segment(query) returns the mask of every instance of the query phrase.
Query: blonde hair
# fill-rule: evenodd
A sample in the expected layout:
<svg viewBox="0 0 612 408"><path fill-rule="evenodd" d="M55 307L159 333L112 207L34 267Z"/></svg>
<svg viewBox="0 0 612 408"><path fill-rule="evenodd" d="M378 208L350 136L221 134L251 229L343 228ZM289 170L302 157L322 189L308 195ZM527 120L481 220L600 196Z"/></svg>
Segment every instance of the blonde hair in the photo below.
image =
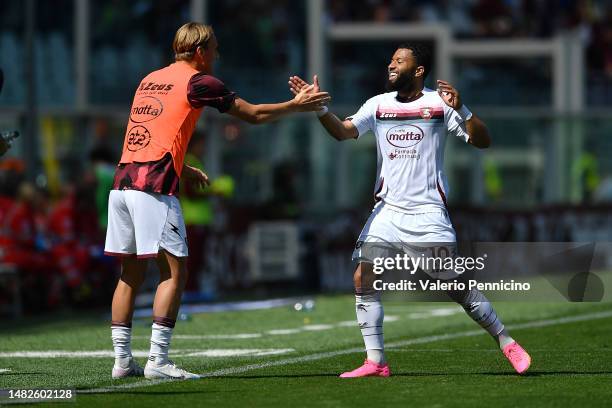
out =
<svg viewBox="0 0 612 408"><path fill-rule="evenodd" d="M204 24L193 22L185 24L178 29L173 40L173 48L175 55L175 60L191 60L195 53L197 47L200 46L207 50L209 40L214 36L214 33L212 27Z"/></svg>

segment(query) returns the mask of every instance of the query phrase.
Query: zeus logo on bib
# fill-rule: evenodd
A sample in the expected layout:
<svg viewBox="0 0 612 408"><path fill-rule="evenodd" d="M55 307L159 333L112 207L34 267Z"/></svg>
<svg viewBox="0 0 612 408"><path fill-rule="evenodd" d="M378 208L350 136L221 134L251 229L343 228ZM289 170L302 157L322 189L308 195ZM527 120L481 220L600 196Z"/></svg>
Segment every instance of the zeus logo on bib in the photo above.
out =
<svg viewBox="0 0 612 408"><path fill-rule="evenodd" d="M399 148L406 148L414 146L422 140L424 136L424 132L418 126L405 124L393 127L387 132L386 137L388 142L392 145Z"/></svg>

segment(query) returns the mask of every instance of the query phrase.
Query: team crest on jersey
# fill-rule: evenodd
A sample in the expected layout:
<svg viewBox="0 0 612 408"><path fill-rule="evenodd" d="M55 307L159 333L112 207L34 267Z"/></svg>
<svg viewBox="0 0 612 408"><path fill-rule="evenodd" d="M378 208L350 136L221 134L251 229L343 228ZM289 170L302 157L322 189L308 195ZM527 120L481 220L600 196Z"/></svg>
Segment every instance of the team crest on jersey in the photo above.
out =
<svg viewBox="0 0 612 408"><path fill-rule="evenodd" d="M430 120L433 115L433 108L431 107L423 107L421 108L420 109L420 114L422 118L428 120L429 118Z"/></svg>

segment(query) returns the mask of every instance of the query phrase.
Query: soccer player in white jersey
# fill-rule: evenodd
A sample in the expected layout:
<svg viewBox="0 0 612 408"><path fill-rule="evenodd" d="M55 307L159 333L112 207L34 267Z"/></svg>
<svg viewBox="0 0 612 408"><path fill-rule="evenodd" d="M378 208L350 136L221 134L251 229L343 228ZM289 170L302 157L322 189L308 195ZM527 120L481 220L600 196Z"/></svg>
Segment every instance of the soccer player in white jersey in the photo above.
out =
<svg viewBox="0 0 612 408"><path fill-rule="evenodd" d="M431 68L431 53L427 47L404 43L397 48L388 66L387 92L367 100L355 114L343 121L326 108L317 113L321 123L330 135L339 141L358 138L370 130L376 137L378 157L377 176L375 191L376 204L358 239L353 258L358 264L354 273L357 320L364 340L367 356L364 365L343 374L339 377L390 376L390 371L384 354L383 331L383 309L380 292L374 289L372 259L363 249L370 243L400 243L409 245L416 243L444 243L456 249L456 237L446 209L447 182L443 169L444 149L447 135L457 137L478 148L487 148L490 144L490 137L485 124L464 105L457 90L446 81L437 80L437 90L425 89L424 81ZM530 366L531 358L523 348L510 336L486 297L479 290L447 291L450 297L464 308L468 315L495 339L503 353L518 373L524 373ZM309 84L298 77L290 77L289 84L292 92L296 93ZM314 77L314 92L319 91L318 79Z"/></svg>

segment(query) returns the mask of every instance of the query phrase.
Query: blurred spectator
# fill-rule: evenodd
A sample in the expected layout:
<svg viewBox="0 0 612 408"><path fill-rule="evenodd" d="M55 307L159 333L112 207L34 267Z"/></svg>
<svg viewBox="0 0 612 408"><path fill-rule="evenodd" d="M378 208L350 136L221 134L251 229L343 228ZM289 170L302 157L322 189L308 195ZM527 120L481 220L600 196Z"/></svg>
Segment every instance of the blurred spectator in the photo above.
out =
<svg viewBox="0 0 612 408"><path fill-rule="evenodd" d="M52 202L48 192L24 181L25 166L19 160L9 159L0 162L0 263L16 266L20 278L22 298L25 311L30 313L70 305L85 304L93 306L106 302L111 291L109 273L116 268L107 261L102 254L103 235L98 224L94 196L95 182L87 171L79 173L78 185L65 181L56 200Z"/></svg>
<svg viewBox="0 0 612 408"><path fill-rule="evenodd" d="M514 24L510 8L501 0L479 0L472 8L471 13L475 24L474 29L474 34L479 37L505 37L510 35L515 31Z"/></svg>
<svg viewBox="0 0 612 408"><path fill-rule="evenodd" d="M607 12L602 12L601 7L610 7L605 1L577 0L556 1L552 0L435 0L431 1L411 0L370 0L363 2L356 8L350 0L328 0L327 5L328 20L339 22L408 22L412 21L450 23L452 30L456 35L474 37L551 37L563 30L573 29L588 30L592 24L606 26Z"/></svg>
<svg viewBox="0 0 612 408"><path fill-rule="evenodd" d="M1 156L7 151L9 147L8 142L7 144L3 138L0 138L0 156Z"/></svg>
<svg viewBox="0 0 612 408"><path fill-rule="evenodd" d="M5 196L2 201L3 214L0 224L0 262L16 266L20 276L22 297L25 310L33 311L42 309L50 304L56 304L59 300L57 293L61 285L54 275L53 267L48 261L44 240L38 233L37 214L44 212L45 203L42 201L46 198L37 192L34 186L30 183L22 182L18 187L15 201Z"/></svg>
<svg viewBox="0 0 612 408"><path fill-rule="evenodd" d="M608 5L604 17L593 25L590 38L591 40L587 50L587 66L598 75L604 75L612 79L612 5Z"/></svg>
<svg viewBox="0 0 612 408"><path fill-rule="evenodd" d="M90 161L93 167L95 178L95 201L97 212L98 222L101 229L106 229L107 225L108 209L108 199L109 193L112 188L117 159L111 149L103 145L99 145L92 150L90 154Z"/></svg>
<svg viewBox="0 0 612 408"><path fill-rule="evenodd" d="M186 291L198 291L200 276L204 269L205 251L204 249L207 236L210 234L210 227L213 221L213 207L209 197L211 193L210 188L205 188L197 187L182 180L180 185L179 194L182 209L187 232L189 256L187 263L187 268L189 272L188 279L186 286ZM197 133L192 137L187 154L185 156L185 164L202 169L206 172L206 168L201 160L205 151L205 139L202 133Z"/></svg>

